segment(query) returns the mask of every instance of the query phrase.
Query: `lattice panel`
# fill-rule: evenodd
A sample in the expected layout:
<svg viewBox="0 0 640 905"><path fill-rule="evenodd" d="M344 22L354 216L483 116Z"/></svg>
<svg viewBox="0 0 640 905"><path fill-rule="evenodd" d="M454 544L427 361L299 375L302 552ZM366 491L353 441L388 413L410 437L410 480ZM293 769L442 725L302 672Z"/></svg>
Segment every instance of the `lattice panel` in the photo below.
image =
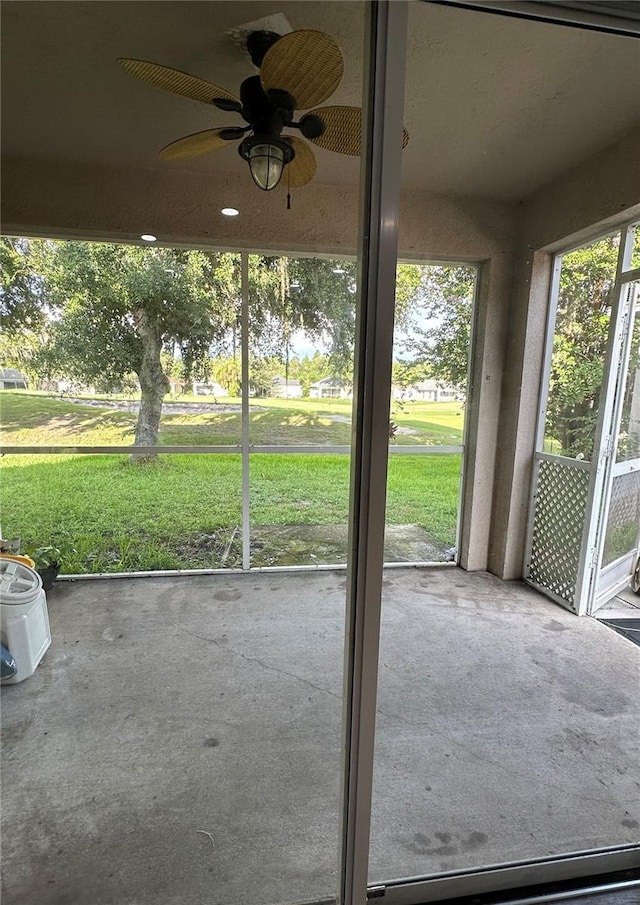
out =
<svg viewBox="0 0 640 905"><path fill-rule="evenodd" d="M529 572L529 577L532 582L552 592L574 609L576 585L581 546L585 522L590 472L586 469L573 467L565 463L543 460L540 464L536 494L534 524Z"/></svg>
<svg viewBox="0 0 640 905"><path fill-rule="evenodd" d="M605 540L603 566L607 565L629 552L636 544L640 520L640 471L615 476L613 480Z"/></svg>

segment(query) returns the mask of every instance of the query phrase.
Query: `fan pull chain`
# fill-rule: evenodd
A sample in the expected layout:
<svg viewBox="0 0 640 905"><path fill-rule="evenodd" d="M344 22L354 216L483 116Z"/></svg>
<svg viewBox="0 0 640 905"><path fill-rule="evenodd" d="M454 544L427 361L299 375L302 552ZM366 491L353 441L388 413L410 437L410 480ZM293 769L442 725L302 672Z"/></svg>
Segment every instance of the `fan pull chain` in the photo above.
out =
<svg viewBox="0 0 640 905"><path fill-rule="evenodd" d="M291 210L290 182L290 169L288 164L287 166L287 210Z"/></svg>

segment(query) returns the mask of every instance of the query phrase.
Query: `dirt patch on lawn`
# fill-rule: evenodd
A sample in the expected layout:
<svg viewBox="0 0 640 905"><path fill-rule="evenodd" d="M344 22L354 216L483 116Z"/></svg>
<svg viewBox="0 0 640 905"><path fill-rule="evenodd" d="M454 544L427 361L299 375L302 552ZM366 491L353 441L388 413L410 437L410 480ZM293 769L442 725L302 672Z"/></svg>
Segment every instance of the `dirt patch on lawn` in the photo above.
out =
<svg viewBox="0 0 640 905"><path fill-rule="evenodd" d="M252 526L250 538L251 567L345 564L347 559L348 543L348 527L342 525L304 525ZM217 529L209 533L194 534L178 545L172 546L172 551L181 559L181 568L242 568L242 533L239 526L234 529ZM453 550L432 538L424 529L413 525L391 525L386 528L385 547L385 562L440 562L453 560Z"/></svg>
<svg viewBox="0 0 640 905"><path fill-rule="evenodd" d="M210 532L201 532L188 536L178 544L172 545L172 551L180 560L180 568L242 568L242 536L240 527L215 529Z"/></svg>
<svg viewBox="0 0 640 905"><path fill-rule="evenodd" d="M251 532L251 566L341 564L346 562L348 547L348 529L346 525L296 525L292 526L255 526ZM452 552L447 546L435 540L423 529L414 525L389 525L386 530L385 543L385 562L440 562L452 559Z"/></svg>

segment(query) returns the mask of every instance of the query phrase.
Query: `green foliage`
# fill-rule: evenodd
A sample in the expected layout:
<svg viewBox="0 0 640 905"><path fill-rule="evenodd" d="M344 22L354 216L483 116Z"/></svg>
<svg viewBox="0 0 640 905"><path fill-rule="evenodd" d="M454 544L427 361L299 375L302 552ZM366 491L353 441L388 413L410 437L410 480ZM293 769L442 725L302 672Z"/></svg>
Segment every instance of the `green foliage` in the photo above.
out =
<svg viewBox="0 0 640 905"><path fill-rule="evenodd" d="M322 258L286 258L252 255L249 259L250 293L250 351L253 359L277 357L283 364L282 375L289 374L289 365L292 359L291 346L293 333L302 329L310 340L329 347L332 376L345 376L352 380L355 327L357 262Z"/></svg>
<svg viewBox="0 0 640 905"><path fill-rule="evenodd" d="M317 351L311 356L305 356L300 359L293 359L291 364L290 373L293 378L300 380L304 396L308 397L310 393L310 389L311 385L325 378L330 377L337 376L334 372L334 366L335 362L328 356ZM350 383L352 379L350 376Z"/></svg>
<svg viewBox="0 0 640 905"><path fill-rule="evenodd" d="M60 548L52 546L40 546L34 550L31 556L35 562L35 566L37 570L45 569L51 567L60 567L62 559L62 553Z"/></svg>
<svg viewBox="0 0 640 905"><path fill-rule="evenodd" d="M287 362L283 362L281 356L275 356L260 358L250 358L249 379L250 390L256 397L268 397L272 393L274 377L288 375L288 379L300 381L304 397L308 397L311 385L326 377L335 377L339 366L335 356L327 355L317 351L311 356L306 355L301 358L295 355ZM348 385L352 379L349 374Z"/></svg>
<svg viewBox="0 0 640 905"><path fill-rule="evenodd" d="M608 565L636 548L638 532L638 524L633 516L624 523L615 527L613 531L607 530L605 537L605 541L603 557L603 566Z"/></svg>
<svg viewBox="0 0 640 905"><path fill-rule="evenodd" d="M611 296L615 278L619 239L617 235L607 237L563 256L562 260L547 408L546 434L559 441L563 453L571 456L582 455L588 458L592 455L596 423L598 414L610 316Z"/></svg>
<svg viewBox="0 0 640 905"><path fill-rule="evenodd" d="M640 457L640 308L636 313L632 331L629 362L627 377L623 392L621 421L619 434L617 455L619 460Z"/></svg>
<svg viewBox="0 0 640 905"><path fill-rule="evenodd" d="M220 356L211 362L209 367L210 375L214 380L227 390L228 395L234 397L239 397L241 390L241 363L237 357Z"/></svg>
<svg viewBox="0 0 640 905"><path fill-rule="evenodd" d="M34 243L29 240L20 238L0 238L0 314L2 330L0 337L0 362L3 366L14 367L26 374L32 388L51 376L52 369L50 315L55 314L46 298L41 272L47 243Z"/></svg>
<svg viewBox="0 0 640 905"><path fill-rule="evenodd" d="M395 304L395 325L402 328L410 324L412 315L420 302L422 285L425 278L425 271L432 269L432 265L418 265L402 263L398 263L396 271Z"/></svg>
<svg viewBox="0 0 640 905"><path fill-rule="evenodd" d="M180 357L176 357L176 351L174 347L170 349L164 349L161 353L160 357L162 369L166 376L178 380L187 380L191 375L187 375L187 370L183 361ZM123 380L127 380L126 374Z"/></svg>
<svg viewBox="0 0 640 905"><path fill-rule="evenodd" d="M431 376L445 384L453 386L464 393L466 386L471 337L471 323L475 283L475 268L458 266L431 266L422 271L420 283L416 290L409 321L413 316L415 338L407 343L407 348L415 354L416 363L424 365Z"/></svg>
<svg viewBox="0 0 640 905"><path fill-rule="evenodd" d="M392 373L392 378L394 385L401 389L405 389L422 381L431 375L431 370L428 362L416 362L399 360L393 362Z"/></svg>
<svg viewBox="0 0 640 905"><path fill-rule="evenodd" d="M63 376L104 391L119 388L136 373L141 387L146 429L135 431L141 442L155 442L159 403L167 392L169 376L185 380L212 377L211 356L222 353L226 372L217 379L234 394L239 386L233 372L239 347L240 297L240 256L235 254L80 242L57 242L17 239L4 241L1 249L5 266L2 290L2 309L10 329L4 333L11 338L0 350L5 363L31 369L31 374ZM249 255L250 345L253 358L278 358L288 372L293 334L299 329L331 348L332 372L351 371L355 316L355 264L321 258L288 259L284 257Z"/></svg>
<svg viewBox="0 0 640 905"><path fill-rule="evenodd" d="M55 368L52 353L51 333L47 321L38 329L26 328L22 330L15 329L11 332L0 332L0 366L15 368L26 375L30 388L37 388L53 376Z"/></svg>
<svg viewBox="0 0 640 905"><path fill-rule="evenodd" d="M40 326L40 335L33 330L26 341L6 352L4 361L45 376L60 375L103 392L141 390L141 406L135 433L137 444L157 443L162 401L169 388L169 377L187 382L193 379L218 381L231 396L239 393L240 256L224 253L79 242L56 242L20 239L3 246L13 281L9 285L13 319L21 307L26 320L30 310ZM352 384L357 262L323 258L291 258L249 255L249 337L252 388L257 395L269 394L276 374L299 380L306 395L312 383L329 376L340 379L348 390ZM397 269L396 322L409 327L413 318L438 317L468 286L470 269L425 267L401 264ZM449 350L441 334L429 348L429 363L405 364L403 379L414 380L427 372L442 375L458 365L450 363L458 352L466 373L466 341L456 334ZM329 352L299 359L292 351L295 335L299 330ZM426 344L436 334L424 332Z"/></svg>
<svg viewBox="0 0 640 905"><path fill-rule="evenodd" d="M46 316L44 308L43 289L37 250L28 239L21 238L1 238L0 243L0 315L4 334L19 335L27 331L39 331Z"/></svg>
<svg viewBox="0 0 640 905"><path fill-rule="evenodd" d="M270 395L273 387L274 378L282 373L282 363L279 357L275 356L255 358L250 360L249 375L249 388L251 393L258 397L265 397ZM290 362L289 367L289 376L293 378Z"/></svg>
<svg viewBox="0 0 640 905"><path fill-rule="evenodd" d="M188 377L195 363L207 355L213 342L221 341L234 318L238 289L238 256L196 251L88 243L66 242L53 244L51 258L45 276L46 293L63 312L55 331L55 351L59 365L71 376L106 390L132 372L140 375L143 357L142 321L152 325L165 352L180 351L182 375ZM166 364L176 361L172 353Z"/></svg>

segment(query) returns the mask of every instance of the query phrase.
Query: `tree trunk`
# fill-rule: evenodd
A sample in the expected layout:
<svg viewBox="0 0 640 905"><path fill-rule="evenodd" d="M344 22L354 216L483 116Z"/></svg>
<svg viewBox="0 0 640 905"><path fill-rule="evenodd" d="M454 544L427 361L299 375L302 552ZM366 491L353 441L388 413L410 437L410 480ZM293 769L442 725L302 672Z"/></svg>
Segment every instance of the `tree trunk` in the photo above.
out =
<svg viewBox="0 0 640 905"><path fill-rule="evenodd" d="M163 370L161 362L162 340L157 322L142 310L137 320L138 331L142 342L142 362L138 374L141 390L141 400L134 441L136 446L157 446L164 395L169 391L169 382ZM142 460L156 458L152 454ZM143 458L136 455L135 460Z"/></svg>

